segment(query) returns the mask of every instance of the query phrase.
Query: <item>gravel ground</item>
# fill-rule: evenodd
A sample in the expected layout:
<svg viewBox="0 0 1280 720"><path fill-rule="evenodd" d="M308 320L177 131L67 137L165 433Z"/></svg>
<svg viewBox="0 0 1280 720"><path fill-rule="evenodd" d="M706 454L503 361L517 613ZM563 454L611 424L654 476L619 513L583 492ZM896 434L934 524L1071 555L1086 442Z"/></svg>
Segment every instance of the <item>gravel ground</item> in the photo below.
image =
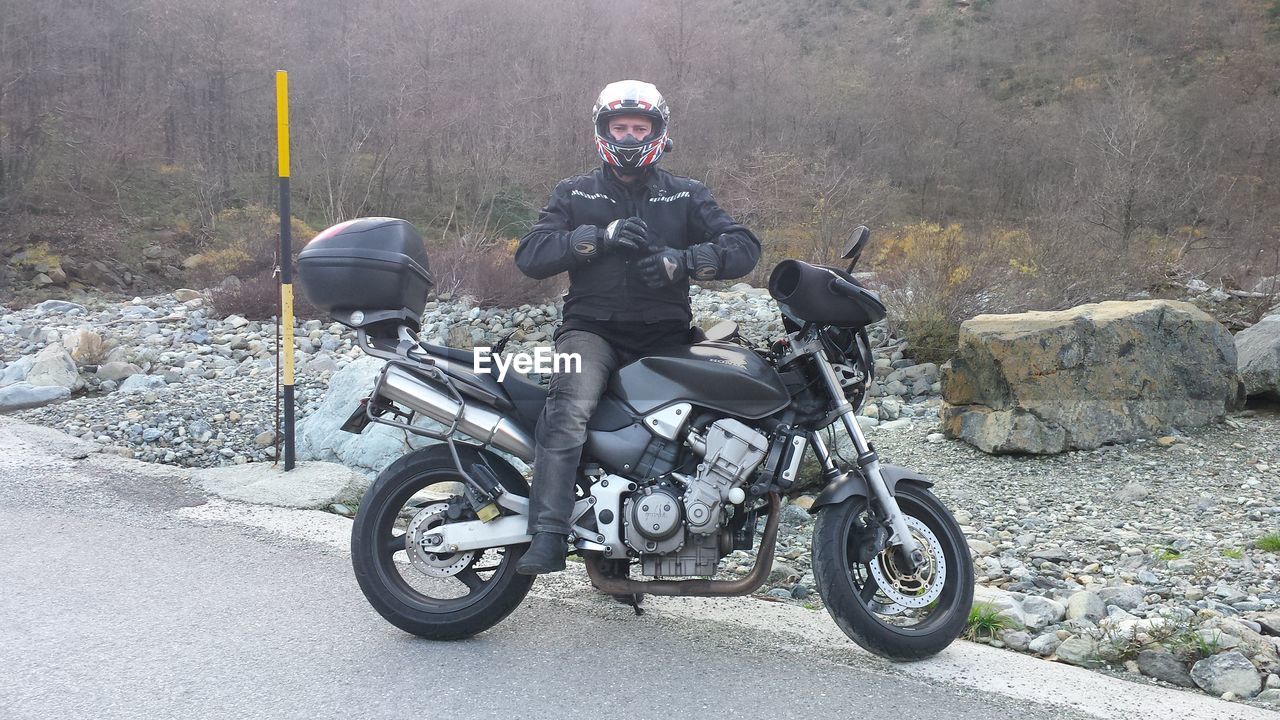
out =
<svg viewBox="0 0 1280 720"><path fill-rule="evenodd" d="M936 397L931 375L903 394L875 399L883 409L863 421L886 462L912 467L938 482L934 490L955 513L971 543L979 582L979 599L1000 610L1005 628L992 631L990 643L1086 666L1108 663L1115 671L1178 682L1178 674L1139 667L1137 651L1163 645L1177 651L1183 675L1201 656L1240 647L1266 689L1261 702L1280 694L1280 553L1257 546L1260 539L1280 532L1280 411L1267 407L1236 414L1223 424L1157 439L1045 457L991 456L937 433ZM106 452L183 466L212 466L274 459L274 327L237 318L209 319L200 300L158 296L126 303L100 303L69 314L31 309L0 316L0 350L8 363L62 341L87 324L115 347L115 361L137 364L148 386L126 394L125 384L104 380L87 366L79 370L83 386L66 402L16 412L17 417L100 443ZM293 331L302 362L298 375L298 417L301 422L318 407L332 374L361 354L343 327L311 321ZM809 564L812 522L801 501L785 506L775 566L761 597L820 609ZM517 343L543 343L555 321L554 307L530 308L503 315L453 303L439 306L427 328L438 342L463 333L475 341L518 328ZM694 303L702 317L724 317L741 305L749 322L768 315L770 300L755 293L732 298L705 292ZM878 364L884 373L911 369L900 345L879 332ZM736 552L723 561L721 577L743 576L755 561L750 552ZM1098 610L1082 615L1083 594ZM1184 638L1200 637L1198 656ZM1073 652L1083 642L1091 653ZM1178 626L1180 635L1159 628Z"/></svg>

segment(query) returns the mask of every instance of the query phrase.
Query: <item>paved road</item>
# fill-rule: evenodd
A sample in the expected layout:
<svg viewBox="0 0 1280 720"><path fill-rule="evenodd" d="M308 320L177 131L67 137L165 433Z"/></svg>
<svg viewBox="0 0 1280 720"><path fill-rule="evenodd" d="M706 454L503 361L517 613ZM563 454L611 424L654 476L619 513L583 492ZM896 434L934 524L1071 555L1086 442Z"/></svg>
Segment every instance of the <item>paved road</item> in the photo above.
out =
<svg viewBox="0 0 1280 720"><path fill-rule="evenodd" d="M351 576L343 539L349 521L328 514L257 508L208 499L173 469L89 453L59 434L0 417L0 718L282 718L679 717L816 718L861 716L996 719L1131 717L1275 718L1279 715L1186 693L1144 686L961 642L931 662L895 666L868 655L842 637L824 614L752 600L656 599L644 618L590 591L580 574L540 581L524 605L502 624L470 642L434 643L407 636L383 622L365 603Z"/></svg>

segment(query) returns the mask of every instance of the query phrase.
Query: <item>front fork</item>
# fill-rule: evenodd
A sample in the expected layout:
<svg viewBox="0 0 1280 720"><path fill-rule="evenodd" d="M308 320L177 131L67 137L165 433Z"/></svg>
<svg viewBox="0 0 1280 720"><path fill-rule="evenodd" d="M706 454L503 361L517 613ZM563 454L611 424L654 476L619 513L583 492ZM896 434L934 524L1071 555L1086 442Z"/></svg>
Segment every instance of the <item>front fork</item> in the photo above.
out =
<svg viewBox="0 0 1280 720"><path fill-rule="evenodd" d="M811 354L832 397L845 405L840 416L858 454L857 461L870 491L883 509L894 533L888 542L900 545L903 557L910 560L909 574L925 561L923 553L907 526L903 515L882 476L877 451L867 440L856 420L853 407L847 403L843 390L830 363L820 349ZM812 437L814 448L820 462L828 472L838 471L819 435L815 432Z"/></svg>

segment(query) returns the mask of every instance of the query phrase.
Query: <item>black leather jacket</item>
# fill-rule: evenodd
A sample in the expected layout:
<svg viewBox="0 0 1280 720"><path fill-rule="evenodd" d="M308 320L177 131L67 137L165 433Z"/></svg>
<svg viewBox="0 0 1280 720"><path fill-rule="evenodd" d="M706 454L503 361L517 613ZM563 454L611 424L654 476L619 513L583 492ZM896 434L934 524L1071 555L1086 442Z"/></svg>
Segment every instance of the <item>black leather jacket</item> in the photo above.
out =
<svg viewBox="0 0 1280 720"><path fill-rule="evenodd" d="M613 220L636 216L644 220L651 236L659 238L669 247L681 249L707 242L718 256L720 270L715 279L734 279L746 275L756 266L761 250L759 239L720 208L704 184L655 168L634 185L625 185L603 166L588 174L568 178L558 183L532 229L520 240L514 262L525 275L540 279L568 271L571 285L565 297L564 316L619 321L691 320L688 279L657 289L643 285L635 266L640 258L608 253L587 261L573 251L570 236L574 230L586 225L604 228Z"/></svg>

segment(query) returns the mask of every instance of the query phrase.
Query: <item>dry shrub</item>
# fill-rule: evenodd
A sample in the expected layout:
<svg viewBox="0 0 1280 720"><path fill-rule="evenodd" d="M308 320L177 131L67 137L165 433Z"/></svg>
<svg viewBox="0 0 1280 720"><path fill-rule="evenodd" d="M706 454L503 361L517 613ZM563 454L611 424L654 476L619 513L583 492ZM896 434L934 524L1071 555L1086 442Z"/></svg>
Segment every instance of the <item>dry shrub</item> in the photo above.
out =
<svg viewBox="0 0 1280 720"><path fill-rule="evenodd" d="M517 307L521 305L546 303L564 291L564 276L542 280L534 280L521 273L514 263L514 241L506 243L483 243L476 245L461 242L431 253L430 262L438 293L454 296L471 295L478 305L508 308Z"/></svg>
<svg viewBox="0 0 1280 720"><path fill-rule="evenodd" d="M1031 231L1005 228L971 231L959 226L923 222L892 229L873 242L872 261L890 290L886 300L893 320L908 339L908 354L919 361L944 362L955 352L959 323L980 313L1016 313L1031 310L1058 310L1107 299L1123 299L1135 292L1155 288L1165 279L1173 263L1168 244L1158 237L1143 238L1123 249L1104 244L1095 237L1065 224L1055 229L1039 225Z"/></svg>
<svg viewBox="0 0 1280 720"><path fill-rule="evenodd" d="M874 242L872 262L892 291L886 299L893 322L898 325L908 341L907 354L919 362L944 362L955 352L959 323L976 313L991 297L991 289L1009 274L1007 262L1001 267L993 264L991 243L983 243L958 225L944 226L922 222L891 230Z"/></svg>
<svg viewBox="0 0 1280 720"><path fill-rule="evenodd" d="M82 330L78 332L79 342L71 353L72 357L79 366L98 365L104 361L110 349L107 342L98 333L91 331L86 332Z"/></svg>
<svg viewBox="0 0 1280 720"><path fill-rule="evenodd" d="M253 320L268 320L273 318L279 313L280 303L280 286L277 278L269 273L262 273L250 277L237 283L227 283L210 291L211 302L215 310L221 318L234 314ZM306 319L327 319L326 315L309 303L299 288L295 285L293 305L295 317Z"/></svg>
<svg viewBox="0 0 1280 720"><path fill-rule="evenodd" d="M188 282L199 287L215 286L228 276L257 276L273 270L279 262L279 215L274 211L258 204L226 209L217 214L205 234L205 247L200 254L191 260L188 267ZM298 218L292 218L290 228L292 253L295 257L307 243L317 232Z"/></svg>
<svg viewBox="0 0 1280 720"><path fill-rule="evenodd" d="M862 224L870 225L899 203L899 192L884 181L860 175L848 162L833 158L831 152L819 152L816 157L784 152L757 151L744 159L741 167L716 164L711 173L715 178L714 193L719 203L737 220L753 230L762 242L762 257L753 272L743 280L762 287L776 264L784 259L791 258L822 264L835 263L852 230Z"/></svg>

